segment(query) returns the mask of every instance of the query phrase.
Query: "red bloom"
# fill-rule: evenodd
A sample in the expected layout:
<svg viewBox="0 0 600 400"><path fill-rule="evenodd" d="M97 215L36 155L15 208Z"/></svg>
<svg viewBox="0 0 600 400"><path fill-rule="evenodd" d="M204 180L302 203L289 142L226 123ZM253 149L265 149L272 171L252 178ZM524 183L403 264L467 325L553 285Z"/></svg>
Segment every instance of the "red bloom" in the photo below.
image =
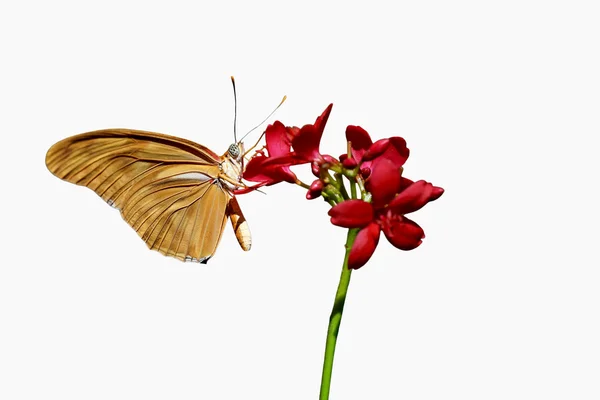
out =
<svg viewBox="0 0 600 400"><path fill-rule="evenodd" d="M291 146L294 151L277 157L272 157L264 163L264 167L297 165L307 163L319 164L328 163L334 163L338 160L328 155L324 155L320 153L320 143L325 126L332 108L333 104L330 104L316 120L314 124L308 124L299 129L297 128L287 128L288 130L295 129L291 138ZM267 137L267 145L269 145L269 138Z"/></svg>
<svg viewBox="0 0 600 400"><path fill-rule="evenodd" d="M347 200L333 207L329 212L332 224L348 228L361 228L350 252L348 263L348 268L357 269L363 266L371 257L378 243L379 235L382 230L390 243L401 250L410 250L419 246L425 236L421 227L411 220L405 217L406 214L416 211L429 202L437 199L443 194L444 190L422 180L415 182L400 176L400 166L390 161L398 155L396 144L392 146L390 158L379 159L367 183L372 196L372 203L368 203L362 200Z"/></svg>
<svg viewBox="0 0 600 400"><path fill-rule="evenodd" d="M272 185L284 181L294 183L297 179L295 174L290 170L289 165L267 164L268 161L279 157L290 155L291 138L298 128L285 127L281 122L277 121L273 124L268 126L265 132L266 148L269 156L264 155L262 150L257 152L249 162L243 174L244 179L260 183L257 187L265 185Z"/></svg>
<svg viewBox="0 0 600 400"><path fill-rule="evenodd" d="M328 155L322 155L319 150L321 138L327 121L333 105L331 103L314 123L305 125L301 128L293 127L285 127L281 122L277 121L273 124L268 126L265 133L266 147L268 152L268 156L261 150L257 151L248 164L243 175L244 179L260 183L252 187L239 190L239 193L246 192L262 186L275 184L284 181L294 184L297 180L296 175L291 171L290 166L311 162L315 168L318 176L319 165L326 163L338 163L336 159ZM312 188L306 198L315 198L320 196L320 189Z"/></svg>
<svg viewBox="0 0 600 400"><path fill-rule="evenodd" d="M296 176L289 167L310 162L313 174L319 178L309 186L306 199L318 198L326 188L321 178L324 169L329 169L332 164L340 164L347 170L358 168L364 182L364 189L370 193L370 202L355 199L342 201L329 210L332 224L348 228L360 228L349 255L348 268L358 269L368 261L377 247L381 230L392 245L403 250L410 250L419 246L425 236L422 228L404 215L415 211L441 196L445 190L422 180L415 182L402 177L403 166L409 156L409 150L404 139L400 137L391 137L373 142L368 132L359 126L349 125L346 129L346 138L350 145L351 154L342 154L338 160L320 152L320 142L332 107L331 103L313 124L307 124L301 128L287 127L278 121L266 128L266 156L262 149L251 159L244 173L244 179L259 182L256 186L240 190L247 191L265 185L271 185L283 181L298 183Z"/></svg>
<svg viewBox="0 0 600 400"><path fill-rule="evenodd" d="M379 140L373 143L368 132L359 126L349 125L346 130L346 139L351 145L352 156L361 167L361 175L366 178L370 175L372 168L375 168L378 163L384 160L389 160L399 168L404 164L409 156L409 150L404 139L400 137L393 137Z"/></svg>

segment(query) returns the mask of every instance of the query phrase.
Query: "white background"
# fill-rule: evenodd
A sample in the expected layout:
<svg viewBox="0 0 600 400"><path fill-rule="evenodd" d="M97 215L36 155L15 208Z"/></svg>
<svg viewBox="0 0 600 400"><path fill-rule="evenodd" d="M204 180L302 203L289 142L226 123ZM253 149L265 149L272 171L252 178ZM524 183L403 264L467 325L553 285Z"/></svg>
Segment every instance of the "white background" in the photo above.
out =
<svg viewBox="0 0 600 400"><path fill-rule="evenodd" d="M376 138L402 135L412 151L404 170L408 178L428 180L447 189L443 197L411 216L425 228L427 239L413 252L396 251L383 237L372 261L353 275L336 354L331 399L600 399L600 264L598 254L598 136L600 129L600 16L593 1L412 2L388 3L366 2L208 2L204 3L107 1L92 3L55 1L51 2L3 2L0 8L0 117L2 189L2 248L0 276L0 399L317 399L326 329L342 261L345 230L330 225L324 201L306 201L301 188L283 184L238 199L253 231L254 248L242 253L228 225L216 256L206 266L180 263L149 250L122 218L91 191L57 180L44 166L45 151L55 142L70 135L101 128L127 127L173 134L205 144L221 155L232 140L233 106L229 75L238 79L239 131L246 131L265 117L285 93L290 98L274 117L290 125L310 124L331 101L335 104L322 143L322 151L338 156L345 148L343 131L348 124L360 124Z"/></svg>

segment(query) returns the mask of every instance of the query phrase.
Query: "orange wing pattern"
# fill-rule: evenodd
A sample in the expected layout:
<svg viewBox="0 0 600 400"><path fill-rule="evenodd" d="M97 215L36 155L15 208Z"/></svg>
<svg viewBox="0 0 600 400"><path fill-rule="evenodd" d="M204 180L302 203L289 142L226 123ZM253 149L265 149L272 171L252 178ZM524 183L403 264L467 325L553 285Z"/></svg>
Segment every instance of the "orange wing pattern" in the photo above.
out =
<svg viewBox="0 0 600 400"><path fill-rule="evenodd" d="M136 231L149 247L169 256L188 261L206 262L215 252L224 228L228 206L232 196L218 181L220 157L205 147L187 140L157 133L122 129L113 129L85 133L62 140L50 148L46 156L46 165L54 175L69 182L88 187L93 190L112 206L120 210L123 217Z"/></svg>

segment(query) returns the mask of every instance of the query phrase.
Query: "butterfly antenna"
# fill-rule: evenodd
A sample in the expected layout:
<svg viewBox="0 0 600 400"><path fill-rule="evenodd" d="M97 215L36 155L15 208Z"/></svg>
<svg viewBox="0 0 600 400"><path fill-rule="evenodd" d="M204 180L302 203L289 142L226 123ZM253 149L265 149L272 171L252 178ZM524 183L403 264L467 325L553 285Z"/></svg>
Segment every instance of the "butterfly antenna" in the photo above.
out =
<svg viewBox="0 0 600 400"><path fill-rule="evenodd" d="M282 100L281 101L275 109L261 122L245 134L240 140L240 142L244 140L243 139L267 121L280 107L286 100L287 98L287 96L283 96Z"/></svg>
<svg viewBox="0 0 600 400"><path fill-rule="evenodd" d="M231 76L231 80L233 88L234 102L234 142L238 144L237 138L237 134L236 130L237 124L237 100L236 91L235 80L233 76Z"/></svg>

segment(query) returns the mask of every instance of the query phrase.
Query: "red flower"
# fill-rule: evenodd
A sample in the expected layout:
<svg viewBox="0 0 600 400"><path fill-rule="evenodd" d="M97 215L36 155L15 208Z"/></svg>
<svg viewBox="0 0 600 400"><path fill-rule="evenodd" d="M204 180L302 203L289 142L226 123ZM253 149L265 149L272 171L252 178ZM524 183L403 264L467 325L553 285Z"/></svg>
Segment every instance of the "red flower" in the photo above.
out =
<svg viewBox="0 0 600 400"><path fill-rule="evenodd" d="M277 157L272 157L264 163L264 167L297 165L307 163L319 164L328 163L334 163L338 160L328 155L324 155L320 153L320 143L325 126L332 108L333 104L330 104L316 120L314 124L308 124L299 129L297 128L285 128L294 134L289 135L293 151ZM269 144L269 138L267 137L267 147Z"/></svg>
<svg viewBox="0 0 600 400"><path fill-rule="evenodd" d="M370 174L372 168L376 168L376 165L383 160L389 160L399 168L404 164L409 156L409 150L404 139L400 137L392 137L379 140L373 143L368 132L359 126L349 125L346 129L346 139L351 145L352 156L361 167L361 174L366 179Z"/></svg>
<svg viewBox="0 0 600 400"><path fill-rule="evenodd" d="M319 150L321 138L327 121L333 105L331 103L314 123L305 125L301 128L293 127L285 127L281 122L277 121L273 124L268 126L265 133L266 147L268 152L268 156L261 150L257 151L248 164L243 175L244 179L260 183L248 188L238 190L237 193L243 193L265 185L272 185L284 181L291 183L297 182L296 175L290 170L290 166L311 162L318 172L319 165L326 163L338 163L336 159L328 155L322 155ZM308 199L319 197L321 188L312 188L307 195Z"/></svg>
<svg viewBox="0 0 600 400"><path fill-rule="evenodd" d="M391 160L399 161L398 142L387 148L379 156L390 150L388 157L378 159L377 164L367 182L367 187L372 196L372 204L361 200L347 200L333 207L329 212L332 224L348 228L361 228L350 252L348 263L348 268L357 269L363 266L371 257L378 243L381 229L390 243L401 250L410 250L419 246L425 236L421 227L411 220L405 217L406 214L416 211L429 202L437 199L443 194L444 190L422 180L415 182L400 176L400 167Z"/></svg>
<svg viewBox="0 0 600 400"><path fill-rule="evenodd" d="M323 191L336 189L325 185L322 179L324 170L341 164L347 171L358 168L364 182L364 188L370 195L369 201L355 199L342 201L329 210L332 224L348 228L360 228L349 255L348 268L358 269L368 261L377 247L381 230L392 245L403 250L410 250L419 246L425 236L422 228L404 215L418 210L426 204L440 197L445 190L422 180L415 182L402 177L403 166L409 156L409 150L404 139L400 137L391 137L373 142L368 132L359 126L349 125L346 129L346 138L350 145L351 154L342 154L339 160L320 152L320 142L332 108L331 103L313 124L307 124L301 128L284 126L279 120L268 126L265 133L267 155L261 148L249 162L244 173L244 178L259 184L239 191L249 191L261 186L270 185L284 181L301 184L289 167L310 162L312 172L319 178L311 184L306 195L307 200L320 197ZM332 197L337 203L342 197L347 199L347 194L338 193Z"/></svg>
<svg viewBox="0 0 600 400"><path fill-rule="evenodd" d="M286 156L290 154L291 138L297 130L297 128L285 127L281 122L277 121L273 124L268 126L265 132L266 148L269 156L265 156L261 149L252 158L247 165L243 175L244 179L261 183L255 187L272 185L283 181L294 183L297 179L295 174L290 170L289 165L281 164L274 164L268 165L267 161L280 157Z"/></svg>

